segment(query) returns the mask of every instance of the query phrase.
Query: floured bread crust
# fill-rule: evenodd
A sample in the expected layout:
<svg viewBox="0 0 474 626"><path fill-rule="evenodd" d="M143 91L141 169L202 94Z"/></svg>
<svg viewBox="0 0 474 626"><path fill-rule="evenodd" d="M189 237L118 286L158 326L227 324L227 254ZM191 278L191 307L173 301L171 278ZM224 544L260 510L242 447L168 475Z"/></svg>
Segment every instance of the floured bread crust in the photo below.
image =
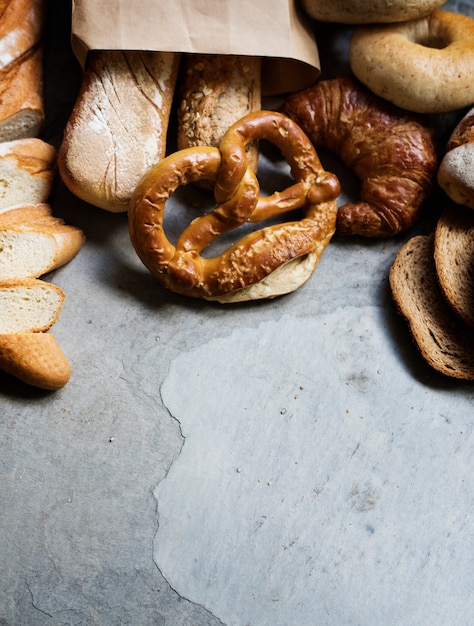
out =
<svg viewBox="0 0 474 626"><path fill-rule="evenodd" d="M244 116L227 130L218 148L199 146L178 151L168 156L146 173L135 189L129 208L129 232L133 246L144 264L163 286L175 292L192 297L230 302L272 297L294 290L308 278L316 257L320 257L335 231L337 208L336 198L340 192L340 183L335 175L323 169L314 147L298 125L286 116L274 111L257 111ZM179 186L202 180L210 181L213 185L216 208L193 219L173 243L167 238L163 222L166 202ZM257 176L249 164L246 148L255 139L266 139L280 149L290 167L295 182L286 189L261 197ZM255 229L248 232L220 254L209 258L200 254L220 235L249 224L256 224ZM268 224L268 220L287 213L287 219L275 224ZM300 210L295 220L288 216L296 209Z"/></svg>
<svg viewBox="0 0 474 626"><path fill-rule="evenodd" d="M27 137L36 137L40 135L44 125L43 70L43 37L45 21L45 0L11 0L1 4L0 23L0 142Z"/></svg>
<svg viewBox="0 0 474 626"><path fill-rule="evenodd" d="M78 197L95 206L114 212L126 212L131 195L139 179L154 164L164 157L166 150L166 138L172 102L179 66L179 56L173 53L151 52L99 51L90 54L90 58L76 102L65 129L64 138L58 156L60 174L67 187Z"/></svg>
<svg viewBox="0 0 474 626"><path fill-rule="evenodd" d="M27 384L43 389L53 391L64 387L70 379L71 373L70 364L62 351L53 335L49 333L36 333L23 332L12 334L0 334L0 369Z"/></svg>

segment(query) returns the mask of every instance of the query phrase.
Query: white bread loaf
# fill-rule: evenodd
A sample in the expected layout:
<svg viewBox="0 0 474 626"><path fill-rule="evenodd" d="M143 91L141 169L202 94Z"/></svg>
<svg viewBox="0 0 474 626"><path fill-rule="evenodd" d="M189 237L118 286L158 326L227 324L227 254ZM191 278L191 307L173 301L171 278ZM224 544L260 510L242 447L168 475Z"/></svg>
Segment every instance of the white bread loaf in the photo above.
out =
<svg viewBox="0 0 474 626"><path fill-rule="evenodd" d="M66 296L60 287L37 279L24 279L15 281L4 281L0 283L0 334L12 334L22 332L28 332L32 333L45 332L52 327L58 318Z"/></svg>
<svg viewBox="0 0 474 626"><path fill-rule="evenodd" d="M88 203L112 212L127 212L131 195L141 176L154 164L165 156L168 125L179 66L179 55L172 53L149 52L96 51L89 54L88 63L76 102L65 129L63 141L59 151L59 169L62 179L71 192Z"/></svg>
<svg viewBox="0 0 474 626"><path fill-rule="evenodd" d="M0 141L9 141L19 138L40 136L44 123L43 72L42 64L43 56L43 44L42 40L45 20L45 0L5 0L0 7Z"/></svg>
<svg viewBox="0 0 474 626"><path fill-rule="evenodd" d="M0 142L0 210L18 205L43 203L47 201L51 193L57 169L57 156L55 147L37 138L25 138L6 142Z"/></svg>
<svg viewBox="0 0 474 626"><path fill-rule="evenodd" d="M66 384L70 377L70 365L53 336L46 332L57 320L65 298L64 292L58 287L40 280L27 279L20 281L0 282L0 369L31 385L50 390L58 389Z"/></svg>
<svg viewBox="0 0 474 626"><path fill-rule="evenodd" d="M52 216L52 211L50 206L46 204L39 204L33 206L27 205L0 212L0 281L28 278L37 278L69 262L80 250L85 240L84 232L77 227L66 224L62 219Z"/></svg>
<svg viewBox="0 0 474 626"><path fill-rule="evenodd" d="M47 390L56 390L66 385L70 378L71 372L69 363L52 334L48 333L39 333L22 332L13 334L0 334L0 369L22 381L30 385Z"/></svg>

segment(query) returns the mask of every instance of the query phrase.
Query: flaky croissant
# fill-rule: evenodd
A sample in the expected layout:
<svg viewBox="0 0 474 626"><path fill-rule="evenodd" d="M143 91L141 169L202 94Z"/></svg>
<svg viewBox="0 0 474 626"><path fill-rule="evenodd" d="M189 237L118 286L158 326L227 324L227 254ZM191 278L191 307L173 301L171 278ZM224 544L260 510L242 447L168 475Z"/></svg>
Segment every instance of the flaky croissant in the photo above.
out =
<svg viewBox="0 0 474 626"><path fill-rule="evenodd" d="M436 180L437 158L432 131L411 114L394 106L375 95L349 76L321 81L314 86L290 96L283 105L282 112L296 122L308 136L317 148L326 149L336 154L346 166L352 170L360 181L360 200L339 207L336 233L344 235L358 235L381 238L396 235L413 225Z"/></svg>

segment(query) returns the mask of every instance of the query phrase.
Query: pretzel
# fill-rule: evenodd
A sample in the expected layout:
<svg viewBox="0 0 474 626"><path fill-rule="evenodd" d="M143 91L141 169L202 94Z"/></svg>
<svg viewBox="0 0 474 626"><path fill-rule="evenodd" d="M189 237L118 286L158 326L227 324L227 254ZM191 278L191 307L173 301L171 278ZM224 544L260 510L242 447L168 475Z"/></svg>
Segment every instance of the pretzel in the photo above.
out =
<svg viewBox="0 0 474 626"><path fill-rule="evenodd" d="M312 144L296 123L278 112L259 111L246 115L228 129L218 148L201 146L179 150L156 164L142 177L133 194L129 207L129 232L132 243L141 261L158 281L171 291L193 297L221 301L244 300L281 295L297 288L283 274L304 257L311 257L313 271L335 230L337 209L336 199L340 192L339 182L335 175L324 170ZM213 183L216 206L213 210L194 219L178 238L175 246L168 240L163 227L165 204L178 187L205 179ZM261 196L257 176L248 163L246 146L260 139L265 139L277 146L289 165L294 184L269 196ZM204 258L200 254L216 237L245 223L256 223L297 209L302 209L302 219L264 227L247 234L221 254L212 258ZM251 288L269 278L278 269L278 285L261 290Z"/></svg>

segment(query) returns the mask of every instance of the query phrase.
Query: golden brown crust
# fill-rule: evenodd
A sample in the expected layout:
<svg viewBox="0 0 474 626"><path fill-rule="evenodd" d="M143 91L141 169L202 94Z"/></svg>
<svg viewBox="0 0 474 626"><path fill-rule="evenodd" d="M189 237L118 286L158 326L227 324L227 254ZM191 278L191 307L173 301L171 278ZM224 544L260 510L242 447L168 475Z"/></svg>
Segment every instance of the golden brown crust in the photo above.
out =
<svg viewBox="0 0 474 626"><path fill-rule="evenodd" d="M293 259L312 253L320 256L334 232L336 213L336 198L341 188L335 176L323 170L313 146L298 126L288 118L276 112L261 111L249 114L234 124L224 136L219 148L199 147L182 150L169 156L154 167L142 178L133 195L129 210L129 227L132 243L145 266L163 285L173 291L194 297L210 298L238 291L257 283ZM167 238L163 228L165 202L179 186L203 179L213 181L216 209L196 219L185 229L174 246ZM266 139L278 146L289 164L296 183L289 188L266 197L259 196L260 188L255 174L248 164L246 146L257 139ZM303 209L302 219L271 226L249 233L219 256L204 259L200 253L219 235L246 223L256 223L295 209Z"/></svg>
<svg viewBox="0 0 474 626"><path fill-rule="evenodd" d="M436 151L431 132L412 115L393 106L377 97L350 77L342 77L320 82L313 87L289 97L283 105L282 112L294 120L310 138L316 147L334 152L353 171L360 181L360 200L339 207L337 221L337 233L345 235L362 235L368 237L387 237L395 235L412 226L434 183L437 167Z"/></svg>
<svg viewBox="0 0 474 626"><path fill-rule="evenodd" d="M0 18L0 141L10 141L18 138L39 136L44 123L43 74L42 64L43 54L42 41L45 18L45 8L43 0L12 0L4 5Z"/></svg>
<svg viewBox="0 0 474 626"><path fill-rule="evenodd" d="M427 17L398 24L386 25L361 26L355 29L350 45L349 56L351 68L357 78L376 94L402 108L419 113L442 113L456 110L474 103L474 82L472 76L474 69L474 18L462 14L436 10Z"/></svg>
<svg viewBox="0 0 474 626"><path fill-rule="evenodd" d="M0 335L0 370L9 374L30 385L47 390L56 390L65 386L70 379L71 371L70 364L51 333L16 333Z"/></svg>
<svg viewBox="0 0 474 626"><path fill-rule="evenodd" d="M47 204L43 204L19 206L0 212L0 240L6 250L0 250L0 268L3 268L2 257L2 252L7 256L7 260L15 255L14 263L10 263L10 267L4 268L4 272L9 279L16 278L35 278L52 271L67 263L77 255L85 241L85 234L80 228L65 223L63 219L53 216L51 207ZM29 250L21 243L26 234L46 236L52 240L52 244L44 254L40 254L37 245L35 250ZM11 275L14 270L18 272L21 267L22 275ZM29 242L34 243L34 237L30 237ZM29 269L28 273L24 274L25 268Z"/></svg>
<svg viewBox="0 0 474 626"><path fill-rule="evenodd" d="M179 54L156 52L96 51L91 53L76 102L66 127L58 158L60 174L67 187L78 197L95 206L114 212L126 212L134 188L142 175L165 155L166 147L166 137L179 64Z"/></svg>

